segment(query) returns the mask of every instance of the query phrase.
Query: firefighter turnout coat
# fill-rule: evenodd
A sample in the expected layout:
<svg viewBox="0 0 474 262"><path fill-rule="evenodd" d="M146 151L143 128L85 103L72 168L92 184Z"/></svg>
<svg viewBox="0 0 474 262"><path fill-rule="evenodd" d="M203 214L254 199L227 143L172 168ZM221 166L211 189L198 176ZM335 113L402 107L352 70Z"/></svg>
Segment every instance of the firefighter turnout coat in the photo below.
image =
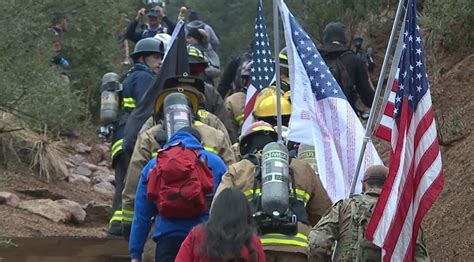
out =
<svg viewBox="0 0 474 262"><path fill-rule="evenodd" d="M259 236L263 245L265 251L276 251L294 253L302 253L307 255L308 245L308 235L311 229L319 220L323 215L327 209L331 207L331 202L319 178L307 163L294 158L291 162L290 167L293 171L293 175L295 180L297 199L304 203L309 220L310 225L304 224L298 221L298 231L297 235L270 234ZM240 189L247 197L250 202L253 194L255 165L247 159L244 159L239 162L229 166L229 170L222 178L221 183L216 192L216 197L224 188L235 187Z"/></svg>
<svg viewBox="0 0 474 262"><path fill-rule="evenodd" d="M163 129L161 125L156 125L138 136L127 173L124 190L122 196L122 214L123 216L122 223L131 223L133 219L135 195L140 174L143 168L152 158L156 156L158 151L161 147L155 139L155 134ZM194 127L200 132L203 147L207 150L221 157L228 166L236 161L228 139L222 132L199 121L194 121Z"/></svg>

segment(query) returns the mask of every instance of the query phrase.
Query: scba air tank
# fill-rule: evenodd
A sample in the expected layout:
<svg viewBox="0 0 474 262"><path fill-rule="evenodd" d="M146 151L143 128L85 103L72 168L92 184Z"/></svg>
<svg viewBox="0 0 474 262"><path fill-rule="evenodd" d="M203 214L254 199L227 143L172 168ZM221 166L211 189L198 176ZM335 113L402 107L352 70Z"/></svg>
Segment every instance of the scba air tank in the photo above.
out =
<svg viewBox="0 0 474 262"><path fill-rule="evenodd" d="M268 143L263 149L262 156L262 165L261 169L262 179L262 192L261 201L263 212L269 215L278 216L283 214L288 210L289 204L289 176L288 155L288 151L283 144L276 142Z"/></svg>
<svg viewBox="0 0 474 262"><path fill-rule="evenodd" d="M179 93L171 93L165 97L163 104L164 111L165 129L166 130L168 139L177 131L185 127L190 127L192 119L191 114L192 111L187 98L185 94Z"/></svg>
<svg viewBox="0 0 474 262"><path fill-rule="evenodd" d="M102 79L101 90L100 118L101 123L105 125L113 122L118 119L119 109L119 94L121 90L121 85L119 82L119 76L115 73L111 72L105 74Z"/></svg>
<svg viewBox="0 0 474 262"><path fill-rule="evenodd" d="M314 146L310 145L302 144L298 147L297 158L304 161L308 163L315 172L317 175L318 173L318 168Z"/></svg>

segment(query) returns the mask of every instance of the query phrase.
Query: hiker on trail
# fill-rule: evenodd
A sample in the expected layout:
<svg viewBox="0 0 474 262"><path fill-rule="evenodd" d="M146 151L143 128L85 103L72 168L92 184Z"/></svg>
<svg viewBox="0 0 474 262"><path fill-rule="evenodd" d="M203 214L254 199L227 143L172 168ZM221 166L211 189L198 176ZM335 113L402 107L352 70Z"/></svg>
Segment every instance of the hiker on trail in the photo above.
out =
<svg viewBox="0 0 474 262"><path fill-rule="evenodd" d="M365 173L363 181L363 190L362 194L353 196L335 203L333 206L317 224L312 230L309 236L310 250L310 256L317 261L333 261L331 258L333 254L335 241L337 241L334 257L334 261L381 261L381 249L365 239L364 233L380 194L388 173L388 168L380 165L368 167ZM430 261L424 241L423 233L420 229L416 244L414 261Z"/></svg>
<svg viewBox="0 0 474 262"><path fill-rule="evenodd" d="M133 67L129 70L125 78L122 83L123 87L121 109L118 122L112 138L112 165L115 170L116 189L112 208L113 214L109 226L109 235L116 236L122 236L122 231L121 227L122 215L121 197L124 186L124 180L129 162L129 157L124 148L123 140L125 125L129 116L132 112L139 104L143 96L160 67L164 53L163 43L155 38L147 38L139 41L135 46L134 52L130 55L134 63Z"/></svg>
<svg viewBox="0 0 474 262"><path fill-rule="evenodd" d="M226 110L229 112L230 118L232 121L232 126L235 133L239 134L244 121L244 112L247 90L249 83L250 79L251 69L252 62L248 59L243 66L239 68L241 70L238 74L240 84L240 88L236 89L234 93L226 98L224 102Z"/></svg>
<svg viewBox="0 0 474 262"><path fill-rule="evenodd" d="M340 86L355 112L365 114L364 112L360 112L355 105L358 93L364 105L371 108L375 93L369 82L368 72L365 63L351 50L347 46L347 41L345 33L345 24L338 22L330 22L325 28L323 32L323 44L319 51L334 77Z"/></svg>
<svg viewBox="0 0 474 262"><path fill-rule="evenodd" d="M228 172L224 175L216 193L216 200L220 197L220 193L226 188L233 187L239 188L247 198L251 206L254 222L257 226L257 232L265 250L266 260L270 262L283 261L307 261L307 250L308 246L307 237L311 229L319 220L327 209L331 206L331 202L320 180L306 162L298 159L288 159L288 153L283 145L277 142L277 134L270 124L261 121L251 124L241 137L240 144L240 150L243 160L229 166ZM265 205L264 199L272 198L270 203L286 203L280 211L262 209ZM271 149L265 153L266 146L277 147L280 149ZM269 185L275 186L279 188L264 188ZM282 189L286 189L286 195Z"/></svg>
<svg viewBox="0 0 474 262"><path fill-rule="evenodd" d="M205 149L214 153L222 158L227 165L235 162L229 139L221 130L211 125L221 122L216 116L200 108L205 99L204 92L204 85L203 81L197 78L188 76L178 76L167 79L164 85L164 89L160 94L156 102L154 114L153 118L145 123L137 138L127 173L124 190L122 196L123 205L122 210L123 215L122 226L123 233L126 238L130 235L130 231L136 206L134 206L136 192L140 173L144 167L157 153L167 141L167 137L164 133L168 125L165 116L163 104L164 99L170 94L177 93L186 95L187 99L192 102L190 115L191 121L190 125L198 131L201 137L201 143ZM221 128L225 130L225 127L220 123ZM146 253L148 256L153 254Z"/></svg>
<svg viewBox="0 0 474 262"><path fill-rule="evenodd" d="M187 41L188 45L191 45L200 49L205 55L209 62L209 66L206 68L205 73L207 77L206 81L214 85L213 81L219 76L220 72L220 60L218 55L214 49L213 49L209 43L209 34L204 28L200 27L189 27L186 24L186 33Z"/></svg>
<svg viewBox="0 0 474 262"><path fill-rule="evenodd" d="M228 188L223 190L215 200L207 223L200 224L192 229L182 244L175 261L186 262L236 261L265 262L265 255L261 243L254 231L250 206L244 194L238 188Z"/></svg>
<svg viewBox="0 0 474 262"><path fill-rule="evenodd" d="M52 48L54 53L51 62L60 66L61 68L61 74L64 80L69 83L70 74L71 72L71 66L69 60L64 56L62 48L62 42L63 34L67 31L69 26L69 22L67 18L64 14L56 14L52 21L52 27L48 29L48 34L50 34L52 39Z"/></svg>
<svg viewBox="0 0 474 262"><path fill-rule="evenodd" d="M206 150L201 144L201 134L195 129L188 126L174 133L163 146L163 150L158 153L157 157L150 160L141 173L136 194L135 205L135 213L133 219L129 245L132 261L141 261L144 246L152 224L152 218L154 218L154 226L153 239L156 243L155 261L174 261L182 242L194 226L207 221L209 213L207 208L220 181L227 168L223 160L210 151ZM189 169L188 165L192 165L193 169ZM193 197L195 192L199 197Z"/></svg>
<svg viewBox="0 0 474 262"><path fill-rule="evenodd" d="M232 57L226 66L220 78L219 83L217 88L219 92L224 99L228 96L232 95L235 92L237 92L243 88L243 84L241 76L242 68L251 61L252 55L252 44L249 50L245 52Z"/></svg>
<svg viewBox="0 0 474 262"><path fill-rule="evenodd" d="M234 142L237 138L237 134L232 128L232 123L229 115L224 105L224 101L213 85L205 80L207 78L205 70L209 67L209 63L203 52L198 48L192 45L188 45L188 59L190 71L190 75L197 77L204 81L205 81L205 100L203 107L206 111L211 113L217 116L220 121L225 127L225 129L217 128L225 133L229 137L231 142ZM211 124L211 126L215 127L215 124ZM203 112L202 110L197 113Z"/></svg>
<svg viewBox="0 0 474 262"><path fill-rule="evenodd" d="M164 8L157 6L156 7L149 9L142 8L138 10L137 15L133 21L128 26L125 34L126 38L136 43L140 40L144 38L153 37L157 34L162 33L166 33L170 34L173 32L175 25L166 15ZM136 30L140 23L142 23L143 30ZM145 13L148 19L148 23L143 23ZM167 28L164 27L160 24L163 22L166 24Z"/></svg>
<svg viewBox="0 0 474 262"><path fill-rule="evenodd" d="M196 11L190 11L188 17L188 22L186 25L186 30L188 30L192 28L199 28L204 29L208 38L207 40L207 44L204 49L212 49L217 52L220 45L220 41L217 35L212 27L199 19L198 15Z"/></svg>

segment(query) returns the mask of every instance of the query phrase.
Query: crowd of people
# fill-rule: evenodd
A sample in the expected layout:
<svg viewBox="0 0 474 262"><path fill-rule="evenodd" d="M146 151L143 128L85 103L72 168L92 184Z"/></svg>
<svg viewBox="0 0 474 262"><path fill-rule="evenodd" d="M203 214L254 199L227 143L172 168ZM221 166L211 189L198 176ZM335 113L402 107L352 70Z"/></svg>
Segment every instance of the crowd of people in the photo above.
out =
<svg viewBox="0 0 474 262"><path fill-rule="evenodd" d="M119 87L119 112L112 129L112 165L115 170L116 188L108 233L110 237L125 237L128 241L132 261L332 261L377 261L381 259L381 250L366 240L363 233L388 172L385 166L373 166L367 170L364 178L363 193L338 202L333 205L317 174L317 166L312 159L300 158L299 149L312 147L290 141L278 142L277 125L277 92L274 86L263 89L256 99L253 114L254 122L242 130L247 88L250 82L252 61L252 44L247 52L235 56L222 71L218 53L221 42L211 26L200 20L196 11L191 11L186 18L182 14L177 18L187 21L185 26L189 69L187 74L170 77L164 82L150 118L141 128L134 145L125 145L124 132L129 117L144 99L144 95L161 69L163 59L176 23L166 15L164 8L139 9L136 17L126 28L125 39L136 43L130 57L134 64L123 78L104 76L102 83L105 91L108 86ZM369 82L367 65L349 48L343 23L334 22L326 26L320 52L352 105L357 110L353 95L357 93L365 105L371 107L374 91ZM287 128L291 114L291 103L288 59L284 48L278 56L281 68L281 112L283 125ZM429 260L421 234L415 252L416 261ZM134 148L130 153L126 147Z"/></svg>

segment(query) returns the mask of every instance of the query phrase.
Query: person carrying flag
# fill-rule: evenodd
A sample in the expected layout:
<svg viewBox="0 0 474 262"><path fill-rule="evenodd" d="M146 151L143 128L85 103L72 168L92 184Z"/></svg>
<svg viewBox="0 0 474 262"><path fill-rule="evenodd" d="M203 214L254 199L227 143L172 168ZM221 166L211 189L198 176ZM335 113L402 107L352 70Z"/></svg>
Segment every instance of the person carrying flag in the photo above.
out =
<svg viewBox="0 0 474 262"><path fill-rule="evenodd" d="M309 236L310 256L318 261L332 261L332 257L335 241L337 241L337 245L335 250L334 261L381 261L381 249L370 242L364 236L365 230L386 179L388 172L388 168L380 165L370 166L366 171L363 181L363 192L346 199L337 202L325 215L312 230ZM415 261L430 261L422 232L418 235L415 253Z"/></svg>

